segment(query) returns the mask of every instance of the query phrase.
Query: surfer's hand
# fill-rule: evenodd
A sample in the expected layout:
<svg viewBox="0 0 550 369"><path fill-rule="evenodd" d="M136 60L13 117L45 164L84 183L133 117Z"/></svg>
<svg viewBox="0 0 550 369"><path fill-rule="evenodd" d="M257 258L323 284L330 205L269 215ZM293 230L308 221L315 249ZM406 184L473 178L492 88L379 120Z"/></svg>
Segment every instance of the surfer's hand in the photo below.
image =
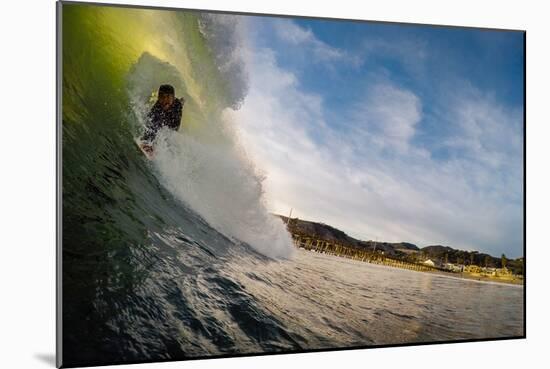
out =
<svg viewBox="0 0 550 369"><path fill-rule="evenodd" d="M179 99L182 104L186 103L185 102L185 101L184 97L182 97Z"/></svg>
<svg viewBox="0 0 550 369"><path fill-rule="evenodd" d="M142 144L141 146L143 150L149 153L152 153L153 151L153 149L151 145L147 144Z"/></svg>

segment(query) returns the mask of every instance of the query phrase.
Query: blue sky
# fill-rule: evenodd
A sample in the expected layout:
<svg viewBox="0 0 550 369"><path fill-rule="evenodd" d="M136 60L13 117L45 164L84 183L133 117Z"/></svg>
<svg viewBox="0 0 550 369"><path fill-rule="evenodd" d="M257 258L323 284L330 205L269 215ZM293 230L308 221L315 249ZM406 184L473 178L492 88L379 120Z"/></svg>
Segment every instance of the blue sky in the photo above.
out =
<svg viewBox="0 0 550 369"><path fill-rule="evenodd" d="M243 107L236 113L242 139L260 171L265 175L266 200L271 211L287 213L292 206L295 216L331 224L358 238L413 242L420 246L438 244L514 257L522 256L523 213L523 35L517 32L374 23L259 17L243 17L244 33L243 55L248 69L250 88Z"/></svg>

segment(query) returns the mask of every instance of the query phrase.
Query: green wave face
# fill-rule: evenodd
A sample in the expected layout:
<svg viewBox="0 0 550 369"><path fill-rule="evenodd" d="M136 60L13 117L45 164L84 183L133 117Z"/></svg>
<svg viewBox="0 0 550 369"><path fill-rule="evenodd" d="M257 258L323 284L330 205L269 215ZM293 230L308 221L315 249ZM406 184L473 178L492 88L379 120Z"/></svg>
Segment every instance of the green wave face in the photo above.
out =
<svg viewBox="0 0 550 369"><path fill-rule="evenodd" d="M137 167L151 188L150 193L161 191L155 178L146 168L132 138L138 135L142 117L160 84L167 83L174 85L178 97L186 97L181 129L186 133L221 145L226 140L212 122L218 122L222 109L231 104L226 97L226 82L219 75L211 52L199 28L198 14L190 12L124 8L74 4L64 4L62 19L63 34L62 95L63 167L63 213L71 216L64 217L64 234L68 237L81 234L82 223L78 219L87 219L94 210L101 215L101 204L97 203L99 198L109 202L114 206L125 206L123 199L134 199L136 192L129 188L128 178L136 171L129 166ZM145 187L138 192L149 193ZM158 217L163 217L163 212L159 211ZM70 247L76 243L64 243Z"/></svg>
<svg viewBox="0 0 550 369"><path fill-rule="evenodd" d="M63 179L64 249L83 247L82 236L94 243L110 242L113 232L120 232L120 225L109 227L105 222L104 205L125 208L135 201L136 193L154 194L163 190L145 165L132 139L138 135L142 112L160 84L169 83L174 85L178 97L184 96L186 100L181 129L189 134L220 143L224 140L219 131L209 126L228 104L223 80L218 74L211 52L199 30L198 13L123 8L75 4L64 4L62 19L63 34L62 95ZM132 182L127 181L137 172L141 173L142 188L131 188ZM137 214L140 209L127 209L127 213ZM157 210L157 218L162 218L165 211ZM97 219L99 224L82 221Z"/></svg>
<svg viewBox="0 0 550 369"><path fill-rule="evenodd" d="M150 235L171 227L187 225L188 237L198 237L192 233L198 229L192 213L187 213L160 184L134 143L133 138L139 134L140 111L148 108L148 103L161 83L174 84L177 97L185 97L186 101L181 128L185 133L219 145L225 138L210 126L230 103L226 97L226 83L219 75L211 52L199 28L197 13L110 7L76 4L62 4L62 134L63 250L63 336L65 351L65 363L88 364L95 362L103 355L107 361L123 360L124 338L109 330L107 324L117 313L112 306L137 306L128 301L147 279L163 244ZM211 231L209 245L216 245L209 253L221 252L223 242ZM166 346L156 349L149 347L153 355L165 356ZM113 346L106 337L117 337L120 347ZM146 358L150 355L142 352L135 357ZM186 265L177 265L176 270L185 270Z"/></svg>
<svg viewBox="0 0 550 369"><path fill-rule="evenodd" d="M143 91L148 94L139 98L148 98L162 82L175 84L177 95L186 97L187 102L183 120L185 130L197 130L210 114L215 114L229 104L224 93L226 83L217 72L212 53L199 29L198 14L193 12L122 8L73 4L63 5L63 117L66 124L79 120L87 113L102 114L114 120L115 115L125 111L129 105L128 94L128 79L144 57L158 62L156 73L149 83L152 91ZM172 71L178 78L179 83L174 83ZM122 117L119 124L124 124Z"/></svg>
<svg viewBox="0 0 550 369"><path fill-rule="evenodd" d="M243 155L225 116L225 109L238 107L246 92L245 66L229 58L227 35L232 35L234 17L213 19L195 12L141 9L77 4L62 4L62 162L63 364L67 366L94 365L170 359L251 351L250 338L237 328L265 316L253 297L246 294L244 288L222 275L225 258L263 258L256 251L269 256L287 256L293 247L284 224L267 211L262 200L262 178L256 175L254 164ZM134 143L143 130L145 113L149 110L159 84L172 83L178 96L186 99L179 133L160 131L155 144L155 159L149 162ZM292 340L281 336L279 344L295 348ZM209 276L209 283L197 285L197 275ZM212 314L208 305L213 301L224 301ZM213 322L208 330L200 329L201 322ZM223 325L212 321L213 316L223 316ZM242 300L235 305L227 291ZM194 293L200 289L209 297L199 297Z"/></svg>

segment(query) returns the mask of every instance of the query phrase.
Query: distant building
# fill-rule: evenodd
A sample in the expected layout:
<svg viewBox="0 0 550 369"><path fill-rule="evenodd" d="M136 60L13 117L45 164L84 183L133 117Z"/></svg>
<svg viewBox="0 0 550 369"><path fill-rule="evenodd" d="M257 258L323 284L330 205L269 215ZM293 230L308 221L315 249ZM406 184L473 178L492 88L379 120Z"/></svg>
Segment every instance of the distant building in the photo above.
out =
<svg viewBox="0 0 550 369"><path fill-rule="evenodd" d="M497 274L497 268L491 267L486 267L481 270L486 274L492 276L496 276Z"/></svg>
<svg viewBox="0 0 550 369"><path fill-rule="evenodd" d="M476 265L469 265L464 268L464 271L470 273L481 273L482 269L482 268Z"/></svg>
<svg viewBox="0 0 550 369"><path fill-rule="evenodd" d="M503 268L497 268L496 272L497 276L511 276L513 275L512 271L505 267Z"/></svg>
<svg viewBox="0 0 550 369"><path fill-rule="evenodd" d="M463 272L464 268L464 265L461 264L445 263L443 266L444 269L452 272L459 273Z"/></svg>
<svg viewBox="0 0 550 369"><path fill-rule="evenodd" d="M428 259L424 261L423 260L423 264L431 267L435 267L436 265L436 264L433 260L429 259Z"/></svg>

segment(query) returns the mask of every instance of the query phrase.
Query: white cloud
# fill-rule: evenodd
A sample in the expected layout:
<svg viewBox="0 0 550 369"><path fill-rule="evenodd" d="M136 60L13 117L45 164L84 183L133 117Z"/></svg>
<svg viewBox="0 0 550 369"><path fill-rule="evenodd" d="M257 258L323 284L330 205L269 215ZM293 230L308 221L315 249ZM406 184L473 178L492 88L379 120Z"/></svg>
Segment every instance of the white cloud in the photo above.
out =
<svg viewBox="0 0 550 369"><path fill-rule="evenodd" d="M305 29L297 25L291 20L277 20L274 24L276 32L280 38L291 43L296 45L309 43L314 44L320 45L322 47L329 47L321 42L316 38L311 30Z"/></svg>
<svg viewBox="0 0 550 369"><path fill-rule="evenodd" d="M455 96L449 110L451 119L456 123L453 131L454 135L443 142L444 145L482 163L494 169L499 169L507 166L512 163L521 163L522 137L521 133L522 111L511 110L499 105L492 96L485 96L475 89L471 88L462 92L462 96Z"/></svg>
<svg viewBox="0 0 550 369"><path fill-rule="evenodd" d="M283 19L278 19L274 21L273 26L276 34L281 40L286 42L290 46L300 47L304 52L308 53L308 60L311 62L321 61L319 62L330 62L341 61L350 63L356 66L361 65L362 61L357 55L351 55L345 51L331 46L317 38L311 30L301 27L291 20Z"/></svg>
<svg viewBox="0 0 550 369"><path fill-rule="evenodd" d="M359 138L381 146L390 146L395 149L402 151L406 150L409 145L409 141L413 138L415 131L415 127L422 117L420 100L416 95L411 92L388 83L379 83L370 89L365 99L354 106L353 121L355 131L357 131Z"/></svg>
<svg viewBox="0 0 550 369"><path fill-rule="evenodd" d="M386 36L384 39L376 37L366 37L363 41L361 47L364 59L375 58L375 59L382 58L396 60L407 70L409 74L420 79L427 76L426 63L430 54L429 52L430 48L426 41L409 36L404 36L402 32L398 37Z"/></svg>
<svg viewBox="0 0 550 369"><path fill-rule="evenodd" d="M520 256L522 243L521 178L521 158L515 150L521 149L521 138L510 140L510 136L518 135L517 116L486 96L474 96L457 91L455 99L449 102L449 116L446 122L456 128L453 139L446 140L441 145L468 152L443 160L435 160L428 151L413 144L417 127L422 118L422 103L417 95L388 81L380 82L355 104L349 104L353 111L347 124L340 122L338 132L325 122L322 96L305 92L294 74L280 67L272 49L256 49L247 51L251 88L242 109L234 113L243 145L266 176L265 187L267 205L273 211L286 215L292 206L296 216L333 225L358 238L413 242L423 246L430 244L445 244L464 249L477 249L498 255L503 252L510 256ZM304 42L312 36L295 33L297 42Z"/></svg>

